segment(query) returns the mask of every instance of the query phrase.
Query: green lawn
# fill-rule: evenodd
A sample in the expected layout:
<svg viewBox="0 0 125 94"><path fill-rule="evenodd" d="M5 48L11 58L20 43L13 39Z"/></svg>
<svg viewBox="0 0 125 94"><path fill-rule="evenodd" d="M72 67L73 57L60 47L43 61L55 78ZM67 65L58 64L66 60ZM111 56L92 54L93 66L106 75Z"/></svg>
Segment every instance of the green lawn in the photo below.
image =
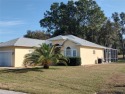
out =
<svg viewBox="0 0 125 94"><path fill-rule="evenodd" d="M117 63L125 63L125 59L118 59Z"/></svg>
<svg viewBox="0 0 125 94"><path fill-rule="evenodd" d="M49 70L40 68L18 69L8 69L0 70L0 88L5 89L13 90L18 91L27 92L31 94L94 94L95 92L99 92L96 94L125 94L125 64L123 63L119 64L105 64L90 66L78 66L74 67L64 66L51 66Z"/></svg>

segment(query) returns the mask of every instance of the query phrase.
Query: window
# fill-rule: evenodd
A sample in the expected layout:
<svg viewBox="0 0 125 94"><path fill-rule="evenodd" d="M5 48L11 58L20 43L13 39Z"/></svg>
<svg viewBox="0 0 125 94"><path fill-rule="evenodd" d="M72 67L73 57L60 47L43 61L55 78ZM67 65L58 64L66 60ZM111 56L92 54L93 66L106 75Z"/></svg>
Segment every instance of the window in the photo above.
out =
<svg viewBox="0 0 125 94"><path fill-rule="evenodd" d="M69 57L72 57L70 56L75 57L77 56L77 50L75 49L71 49L69 46L68 48L67 46L65 55Z"/></svg>
<svg viewBox="0 0 125 94"><path fill-rule="evenodd" d="M66 49L66 56L71 56L71 49L72 48L68 47Z"/></svg>
<svg viewBox="0 0 125 94"><path fill-rule="evenodd" d="M76 57L77 55L77 53L75 49L73 49L73 57Z"/></svg>

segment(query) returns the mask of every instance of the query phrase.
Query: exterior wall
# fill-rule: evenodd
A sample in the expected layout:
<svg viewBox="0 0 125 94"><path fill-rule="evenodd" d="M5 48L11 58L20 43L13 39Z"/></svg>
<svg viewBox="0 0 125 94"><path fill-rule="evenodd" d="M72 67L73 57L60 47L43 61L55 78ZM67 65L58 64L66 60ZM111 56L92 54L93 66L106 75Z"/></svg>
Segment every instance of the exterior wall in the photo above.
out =
<svg viewBox="0 0 125 94"><path fill-rule="evenodd" d="M30 53L35 49L31 48L21 47L16 47L15 50L15 66L13 67L22 67L23 65L24 56L29 53Z"/></svg>
<svg viewBox="0 0 125 94"><path fill-rule="evenodd" d="M76 49L77 50L77 56L80 56L80 48L79 48L80 46L76 45L77 44L69 40L53 40L52 43L54 45L54 44L59 44L62 45L63 44L63 46L61 47L61 52L63 55L65 55L65 51L67 47L70 47L71 49ZM64 43L64 44L63 43Z"/></svg>
<svg viewBox="0 0 125 94"><path fill-rule="evenodd" d="M61 46L61 52L64 56L65 55L65 51L67 47L70 47L72 49L76 49L77 51L77 56L80 57L81 57L81 59L82 65L95 64L98 58L100 58L104 59L104 49L94 48L90 47L80 46L73 42L69 40L66 40L65 43L64 40L58 40L56 41L52 41L52 44L62 44L64 42L63 46L62 48ZM33 48L23 47L2 47L1 46L0 51L11 51L15 54L11 54L14 56L12 56L13 64L12 66L17 67L22 67L23 65L24 56L29 53L30 53L34 50ZM92 52L95 51L95 54Z"/></svg>
<svg viewBox="0 0 125 94"><path fill-rule="evenodd" d="M15 53L15 48L13 47L0 47L0 51L13 51L11 52ZM12 54L12 66L14 66L15 60L15 56L16 55Z"/></svg>
<svg viewBox="0 0 125 94"><path fill-rule="evenodd" d="M98 58L100 58L104 59L104 49L95 48L87 47L80 47L80 54L82 65L86 65L99 63L98 62ZM92 52L95 51L95 54Z"/></svg>
<svg viewBox="0 0 125 94"><path fill-rule="evenodd" d="M61 49L62 54L65 55L66 48L69 47L72 49L76 49L77 51L77 55L79 58L80 54L80 47L77 45L75 45L77 44L69 40L66 40L62 48Z"/></svg>

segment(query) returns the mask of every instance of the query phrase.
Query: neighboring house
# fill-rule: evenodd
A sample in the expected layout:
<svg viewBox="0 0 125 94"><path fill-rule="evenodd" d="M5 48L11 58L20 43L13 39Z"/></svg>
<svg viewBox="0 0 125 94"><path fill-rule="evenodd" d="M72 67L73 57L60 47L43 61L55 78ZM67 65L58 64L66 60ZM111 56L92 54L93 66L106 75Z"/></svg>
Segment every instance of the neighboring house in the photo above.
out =
<svg viewBox="0 0 125 94"><path fill-rule="evenodd" d="M42 40L26 38L19 38L5 42L0 44L0 66L9 66L18 67L22 67L23 65L24 56L29 53L33 52L34 48L34 46L39 47L39 44L45 43L51 45L56 45L57 47L61 47L61 53L66 56L71 57L81 57L81 61L82 65L94 64L98 63L99 59L101 59L106 62L115 61L117 60L117 51L118 50L109 48L93 43L88 41L77 37L72 35L68 35L64 36L60 35L59 36L51 38L47 40Z"/></svg>

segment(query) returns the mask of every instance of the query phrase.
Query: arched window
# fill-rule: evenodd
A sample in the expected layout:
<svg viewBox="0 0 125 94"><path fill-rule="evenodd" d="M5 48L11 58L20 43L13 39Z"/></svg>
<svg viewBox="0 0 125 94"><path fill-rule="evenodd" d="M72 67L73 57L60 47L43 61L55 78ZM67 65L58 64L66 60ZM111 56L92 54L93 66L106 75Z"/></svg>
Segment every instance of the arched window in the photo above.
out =
<svg viewBox="0 0 125 94"><path fill-rule="evenodd" d="M68 47L66 49L66 56L69 56L70 58L71 54L71 49L72 48Z"/></svg>

